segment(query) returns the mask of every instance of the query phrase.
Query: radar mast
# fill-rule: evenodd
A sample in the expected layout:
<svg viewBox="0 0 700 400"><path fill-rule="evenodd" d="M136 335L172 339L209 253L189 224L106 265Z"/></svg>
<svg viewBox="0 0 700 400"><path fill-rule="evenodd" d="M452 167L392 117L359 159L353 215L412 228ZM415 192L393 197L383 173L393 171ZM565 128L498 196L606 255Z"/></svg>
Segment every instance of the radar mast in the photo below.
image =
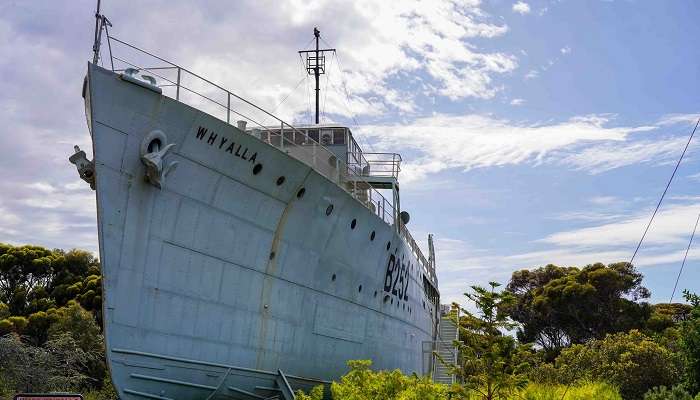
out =
<svg viewBox="0 0 700 400"><path fill-rule="evenodd" d="M317 27L314 28L315 46L315 50L302 50L298 53L306 55L306 68L308 75L314 75L315 79L315 123L319 125L319 93L320 95L319 79L320 75L325 74L325 52L335 52L334 48L320 49L319 46L320 32Z"/></svg>

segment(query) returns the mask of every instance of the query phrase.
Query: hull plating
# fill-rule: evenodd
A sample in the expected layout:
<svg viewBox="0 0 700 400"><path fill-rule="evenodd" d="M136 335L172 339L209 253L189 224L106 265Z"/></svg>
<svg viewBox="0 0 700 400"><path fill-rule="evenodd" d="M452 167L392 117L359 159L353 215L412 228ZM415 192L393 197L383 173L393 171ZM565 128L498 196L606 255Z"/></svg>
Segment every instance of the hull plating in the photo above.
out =
<svg viewBox="0 0 700 400"><path fill-rule="evenodd" d="M209 115L147 89L122 80L113 73L90 64L88 101L96 169L99 241L104 280L105 333L109 365L121 398L185 398L230 397L251 398L246 392L262 396L279 369L288 375L292 388L309 388L318 380L332 380L345 372L347 359L371 359L376 367L422 373L421 342L433 340L436 310L424 293L422 273L404 240L396 232L346 192L291 156ZM165 159L179 162L160 190L144 180L145 169L138 150L145 135L158 128L177 146ZM407 265L409 281L401 297L386 289L387 266L392 258Z"/></svg>

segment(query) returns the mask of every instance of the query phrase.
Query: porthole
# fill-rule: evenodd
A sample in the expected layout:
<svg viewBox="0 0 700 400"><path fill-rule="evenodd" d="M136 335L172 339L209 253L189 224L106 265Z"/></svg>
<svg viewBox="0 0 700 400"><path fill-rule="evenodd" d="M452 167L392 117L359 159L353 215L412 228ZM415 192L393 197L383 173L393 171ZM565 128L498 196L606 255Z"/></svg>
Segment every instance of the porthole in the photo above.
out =
<svg viewBox="0 0 700 400"><path fill-rule="evenodd" d="M271 260L275 258L275 253L274 251L270 253L269 258Z"/></svg>
<svg viewBox="0 0 700 400"><path fill-rule="evenodd" d="M374 294L375 299L376 298L378 293L377 292L375 289Z"/></svg>
<svg viewBox="0 0 700 400"><path fill-rule="evenodd" d="M336 280L336 274L333 274L331 280L334 281Z"/></svg>
<svg viewBox="0 0 700 400"><path fill-rule="evenodd" d="M284 176L280 176L280 178L279 176L276 182L277 187L278 186L282 185L285 181L285 177Z"/></svg>
<svg viewBox="0 0 700 400"><path fill-rule="evenodd" d="M391 242L389 242L391 241L387 242L386 249L388 252L391 246Z"/></svg>
<svg viewBox="0 0 700 400"><path fill-rule="evenodd" d="M297 193L296 197L300 199L304 196L305 192L305 188L301 188Z"/></svg>
<svg viewBox="0 0 700 400"><path fill-rule="evenodd" d="M255 165L253 169L253 174L256 175L260 173L263 167L262 164L259 163Z"/></svg>
<svg viewBox="0 0 700 400"><path fill-rule="evenodd" d="M389 295L385 295L383 299L384 304L385 303L389 300L390 296Z"/></svg>
<svg viewBox="0 0 700 400"><path fill-rule="evenodd" d="M391 304L393 305L394 301L393 297L391 300Z"/></svg>
<svg viewBox="0 0 700 400"><path fill-rule="evenodd" d="M353 219L351 222L350 227L351 225L351 229L355 229L357 223L356 219Z"/></svg>
<svg viewBox="0 0 700 400"><path fill-rule="evenodd" d="M406 306L404 303L403 305L403 309L405 312L406 308Z"/></svg>
<svg viewBox="0 0 700 400"><path fill-rule="evenodd" d="M332 212L334 207L333 206L331 203L330 205L327 206L329 207L327 207L325 212L327 216L330 216Z"/></svg>
<svg viewBox="0 0 700 400"><path fill-rule="evenodd" d="M362 292L362 285L359 285L358 290L358 292Z"/></svg>
<svg viewBox="0 0 700 400"><path fill-rule="evenodd" d="M372 231L370 235L370 239L372 242L375 238L375 231Z"/></svg>

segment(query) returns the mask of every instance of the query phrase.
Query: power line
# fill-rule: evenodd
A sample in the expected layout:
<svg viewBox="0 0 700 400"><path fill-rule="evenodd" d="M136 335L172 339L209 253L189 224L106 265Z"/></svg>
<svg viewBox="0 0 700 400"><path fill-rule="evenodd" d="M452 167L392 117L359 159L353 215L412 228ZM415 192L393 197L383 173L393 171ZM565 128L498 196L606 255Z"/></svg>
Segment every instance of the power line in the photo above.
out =
<svg viewBox="0 0 700 400"><path fill-rule="evenodd" d="M684 149L664 190L649 221L639 242L629 262L631 265L634 259L637 254L654 219L671 184L689 146L695 133L697 128L700 123L700 118L699 118L686 144Z"/></svg>
<svg viewBox="0 0 700 400"><path fill-rule="evenodd" d="M690 247L691 247L693 240L698 224L700 221L700 215L699 213L693 231L691 235L690 240L683 259L677 278L675 282L671 297L670 298L669 303L672 303L677 287L680 278L685 264L686 262Z"/></svg>

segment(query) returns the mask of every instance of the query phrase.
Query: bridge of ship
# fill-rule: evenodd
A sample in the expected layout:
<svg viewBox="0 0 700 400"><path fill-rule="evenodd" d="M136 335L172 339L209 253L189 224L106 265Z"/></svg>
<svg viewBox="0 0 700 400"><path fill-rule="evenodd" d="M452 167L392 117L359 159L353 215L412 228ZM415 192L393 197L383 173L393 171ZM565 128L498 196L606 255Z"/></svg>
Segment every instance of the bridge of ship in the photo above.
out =
<svg viewBox="0 0 700 400"><path fill-rule="evenodd" d="M342 160L341 167L345 167L344 180L359 190L378 189L394 189L398 187L398 175L400 171L401 157L398 153L373 153L364 152L358 144L349 128L340 125L327 124L304 126L297 125L292 129L286 128L282 125L278 127L266 127L262 130L256 127L247 131L268 143L283 150L298 146L314 146L319 144L332 153L338 160Z"/></svg>

